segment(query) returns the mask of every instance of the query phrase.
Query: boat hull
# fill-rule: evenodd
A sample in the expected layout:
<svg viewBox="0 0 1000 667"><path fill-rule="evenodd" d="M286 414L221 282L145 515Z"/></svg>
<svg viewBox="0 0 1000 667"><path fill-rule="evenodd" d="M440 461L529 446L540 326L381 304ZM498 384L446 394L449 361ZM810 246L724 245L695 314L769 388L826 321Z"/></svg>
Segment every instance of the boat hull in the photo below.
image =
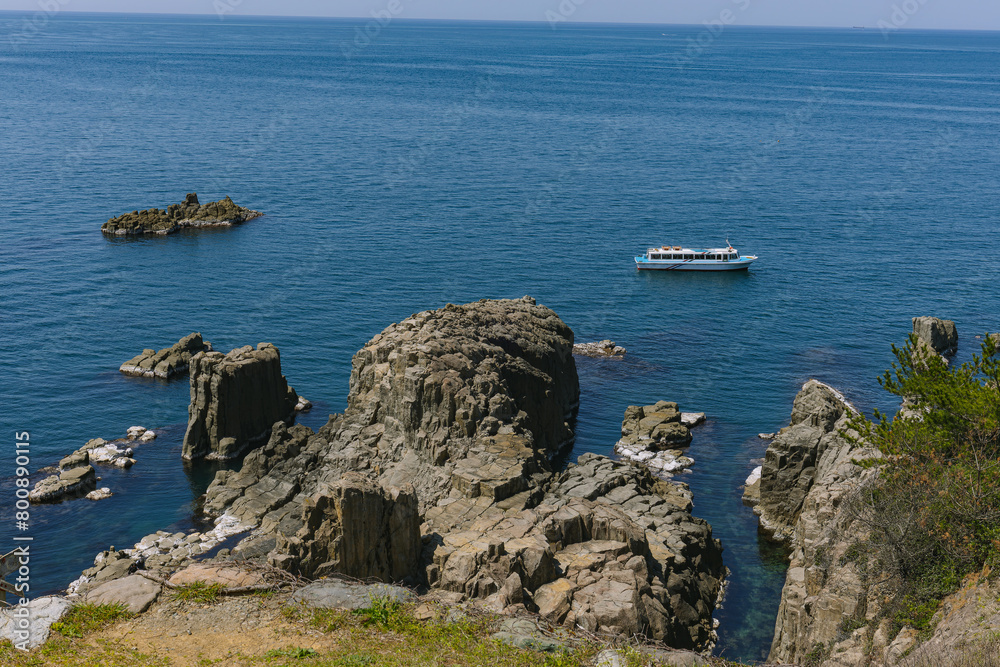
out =
<svg viewBox="0 0 1000 667"><path fill-rule="evenodd" d="M727 261L701 260L668 261L660 260L649 260L644 257L635 257L637 270L678 271L734 271L747 270L756 258L740 258L739 260Z"/></svg>

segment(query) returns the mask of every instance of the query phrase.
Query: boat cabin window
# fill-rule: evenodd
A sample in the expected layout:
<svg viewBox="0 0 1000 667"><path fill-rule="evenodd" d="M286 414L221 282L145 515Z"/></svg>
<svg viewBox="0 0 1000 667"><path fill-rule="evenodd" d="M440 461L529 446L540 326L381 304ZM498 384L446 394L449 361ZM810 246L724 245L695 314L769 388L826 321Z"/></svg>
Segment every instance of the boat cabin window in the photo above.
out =
<svg viewBox="0 0 1000 667"><path fill-rule="evenodd" d="M707 257L707 259L712 260L716 260L716 255L714 254L709 254Z"/></svg>
<svg viewBox="0 0 1000 667"><path fill-rule="evenodd" d="M684 255L684 259L685 259L689 260L694 258L694 255L692 254L688 254Z"/></svg>

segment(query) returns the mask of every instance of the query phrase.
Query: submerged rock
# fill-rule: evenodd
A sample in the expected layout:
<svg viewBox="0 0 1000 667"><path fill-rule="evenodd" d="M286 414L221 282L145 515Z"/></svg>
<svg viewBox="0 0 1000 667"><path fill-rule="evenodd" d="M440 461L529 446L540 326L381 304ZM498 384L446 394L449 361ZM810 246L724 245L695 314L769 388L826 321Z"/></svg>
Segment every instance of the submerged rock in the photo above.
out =
<svg viewBox="0 0 1000 667"><path fill-rule="evenodd" d="M157 352L151 349L147 349L121 365L120 372L133 376L156 377L163 379L167 379L187 372L191 357L200 352L212 350L211 343L202 340L201 334L196 332L188 335L181 339L170 348L163 348ZM130 431L129 438L133 437Z"/></svg>
<svg viewBox="0 0 1000 667"><path fill-rule="evenodd" d="M106 499L113 495L109 487L103 487L87 493L85 497L89 500L94 500L94 501Z"/></svg>
<svg viewBox="0 0 1000 667"><path fill-rule="evenodd" d="M50 476L38 482L29 494L29 500L35 503L56 502L64 499L80 497L95 489L97 480L95 469L90 465L81 465L62 470L59 474Z"/></svg>
<svg viewBox="0 0 1000 667"><path fill-rule="evenodd" d="M185 460L205 458L224 460L234 458L251 446L266 439L276 421L291 422L298 398L281 373L279 349L269 343L260 343L255 350L250 346L235 349L225 355L218 352L202 352L192 358L190 364L190 389L189 421L184 438L182 455Z"/></svg>
<svg viewBox="0 0 1000 667"><path fill-rule="evenodd" d="M263 215L263 213L236 205L228 196L218 201L200 205L196 193L189 193L182 204L171 204L166 210L158 209L137 210L110 219L102 225L101 232L115 236L151 234L167 235L188 227L227 226L238 224Z"/></svg>
<svg viewBox="0 0 1000 667"><path fill-rule="evenodd" d="M608 340L603 340L598 342L584 343L580 343L574 344L572 349L574 354L592 357L612 357L619 358L624 356L627 351L624 347L618 346L614 341Z"/></svg>

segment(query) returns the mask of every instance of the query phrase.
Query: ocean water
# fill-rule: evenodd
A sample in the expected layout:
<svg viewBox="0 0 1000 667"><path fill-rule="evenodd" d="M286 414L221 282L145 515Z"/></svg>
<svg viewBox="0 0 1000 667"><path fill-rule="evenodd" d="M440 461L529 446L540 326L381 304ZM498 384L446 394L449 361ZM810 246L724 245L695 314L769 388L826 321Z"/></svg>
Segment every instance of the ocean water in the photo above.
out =
<svg viewBox="0 0 1000 667"><path fill-rule="evenodd" d="M144 348L166 346L197 330L221 350L268 340L279 346L288 382L318 405L304 422L314 427L345 407L351 355L385 326L420 310L484 298L533 296L560 314L582 342L611 337L630 351L624 360L578 359L582 393L575 452L611 453L625 407L665 399L710 416L691 445L695 514L711 521L732 573L720 620L718 652L732 658L761 659L767 654L786 563L784 553L758 538L755 517L740 502L740 485L766 447L755 435L785 425L797 390L810 376L832 383L865 410L894 406L876 382L918 314L956 319L966 357L982 332L1000 330L996 233L1000 196L1000 36L991 33L897 32L729 27L703 48L693 48L701 27L456 23L394 20L367 41L354 41L364 21L62 14L24 26L36 14L0 13L0 434L0 552L13 548L13 535L32 535L32 594L64 588L107 545L128 546L152 530L193 528L193 501L206 487L212 468L184 468L179 456L188 396L188 383L124 378L116 368ZM118 437L133 423L164 429L161 438L139 448L131 471L101 470L114 498L34 507L26 534L14 526L14 432L30 432L32 469L51 464L92 437ZM203 202L226 196L268 215L236 228L140 239L104 239L98 227L113 214L176 202L195 190ZM722 245L727 239L744 253L762 257L747 274L715 275L637 273L631 258L653 244Z"/></svg>

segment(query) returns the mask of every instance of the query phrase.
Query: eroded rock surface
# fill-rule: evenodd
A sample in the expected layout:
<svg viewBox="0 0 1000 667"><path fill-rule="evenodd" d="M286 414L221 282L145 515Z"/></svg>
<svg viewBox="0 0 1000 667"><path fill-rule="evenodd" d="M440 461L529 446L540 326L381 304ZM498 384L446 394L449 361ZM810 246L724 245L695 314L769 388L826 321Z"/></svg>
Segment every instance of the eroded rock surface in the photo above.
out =
<svg viewBox="0 0 1000 667"><path fill-rule="evenodd" d="M936 353L942 355L951 355L957 350L958 340L956 325L954 321L941 319L936 317L924 316L912 318L913 333Z"/></svg>
<svg viewBox="0 0 1000 667"><path fill-rule="evenodd" d="M852 512L845 511L846 499L875 473L875 469L862 470L854 461L878 456L878 452L866 447L857 447L841 435L855 409L837 391L819 381L809 380L795 399L790 426L782 430L769 446L761 472L758 511L763 528L788 544L792 552L782 593L769 661L802 665L808 655L822 648L831 656L823 665L857 665L863 660L865 633L844 633L845 621L876 607L854 561L844 557L851 545L865 534Z"/></svg>
<svg viewBox="0 0 1000 667"><path fill-rule="evenodd" d="M761 527L779 541L787 541L791 538L804 501L816 480L819 473L818 464L829 447L842 448L845 444L839 433L854 410L841 394L831 387L815 380L809 380L794 400L790 426L782 430L767 448L760 476L759 503L754 511L760 516Z"/></svg>
<svg viewBox="0 0 1000 667"><path fill-rule="evenodd" d="M121 365L120 372L133 376L156 377L163 379L167 379L187 372L191 358L197 353L205 351L212 351L211 343L203 340L201 334L196 332L185 336L172 346L158 351L147 349Z"/></svg>
<svg viewBox="0 0 1000 667"><path fill-rule="evenodd" d="M690 430L684 422L684 415L688 416L688 423L695 424L704 419L704 413L680 413L677 403L661 401L651 406L630 406L626 409L621 432L623 437L614 445L614 451L623 458L649 468L655 475L668 479L675 473L694 465L694 460L684 454L680 448L688 446L692 440Z"/></svg>
<svg viewBox="0 0 1000 667"><path fill-rule="evenodd" d="M691 496L686 486L658 480L643 468L588 454L560 473L554 461L574 439L569 423L578 403L579 387L572 354L573 334L555 313L529 299L484 301L419 313L387 328L354 356L347 410L314 433L306 427L275 423L266 444L248 453L240 470L219 472L204 497L204 511L220 521L216 531L251 531L237 544L215 558L248 559L315 576L339 572L412 582L451 597L510 614L519 610L538 611L553 622L627 634L640 633L678 646L705 650L714 640L711 615L725 574L720 546L706 523L691 516ZM131 554L148 567L176 568L211 547L207 534L163 534L145 538ZM104 565L87 575L96 580L110 566Z"/></svg>
<svg viewBox="0 0 1000 667"><path fill-rule="evenodd" d="M236 205L228 196L219 201L203 204L199 203L196 193L189 193L182 203L169 205L166 210L158 209L137 210L110 219L100 228L103 233L117 236L150 234L167 235L188 227L227 226L238 224L263 215L263 213Z"/></svg>
<svg viewBox="0 0 1000 667"><path fill-rule="evenodd" d="M266 440L277 421L290 422L299 399L281 373L279 349L269 343L260 343L255 350L250 346L235 349L224 355L219 352L201 352L190 359L191 401L189 407L189 420L184 439L182 456L186 460L203 458L220 459L234 458L253 445Z"/></svg>

